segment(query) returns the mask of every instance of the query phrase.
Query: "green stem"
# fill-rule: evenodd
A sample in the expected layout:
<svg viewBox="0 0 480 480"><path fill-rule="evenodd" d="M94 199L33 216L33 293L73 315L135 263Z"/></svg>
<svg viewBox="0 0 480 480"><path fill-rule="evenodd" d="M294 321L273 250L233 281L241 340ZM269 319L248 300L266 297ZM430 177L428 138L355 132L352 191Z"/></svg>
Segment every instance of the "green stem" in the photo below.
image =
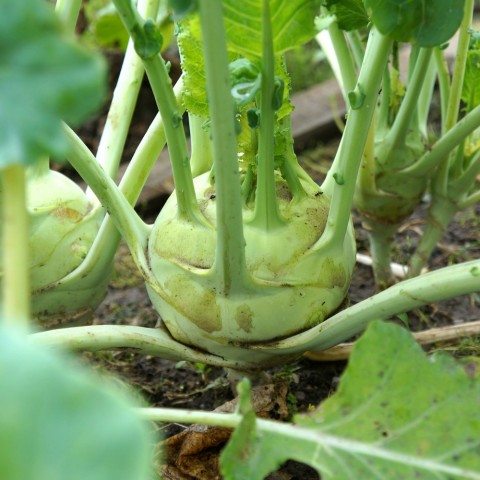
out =
<svg viewBox="0 0 480 480"><path fill-rule="evenodd" d="M317 326L307 331L277 342L267 346L253 346L252 349L266 351L273 350L280 355L298 351L321 351L349 339L360 332L374 319L388 319L395 315L432 303L454 297L471 293L478 292L480 277L480 259L442 268L399 283L334 315Z"/></svg>
<svg viewBox="0 0 480 480"><path fill-rule="evenodd" d="M464 209L472 206L479 202L480 202L480 190L473 193L459 203L458 206L459 209Z"/></svg>
<svg viewBox="0 0 480 480"><path fill-rule="evenodd" d="M220 294L226 295L238 291L243 291L248 283L245 255L245 242L243 234L242 201L236 141L234 103L231 94L229 66L221 0L202 0L199 4L206 72L213 144L216 195L217 241L214 271Z"/></svg>
<svg viewBox="0 0 480 480"><path fill-rule="evenodd" d="M428 118L430 111L435 84L437 77L435 63L432 54L430 58L421 90L419 94L419 98L417 104L417 121L418 127L424 139L427 139L429 134L428 129Z"/></svg>
<svg viewBox="0 0 480 480"><path fill-rule="evenodd" d="M424 175L429 172L443 160L448 157L449 153L455 148L475 130L480 126L480 106L477 106L450 129L434 144L430 150L423 155L414 164L401 171L409 175Z"/></svg>
<svg viewBox="0 0 480 480"><path fill-rule="evenodd" d="M158 113L140 143L125 172L119 186L120 190L131 205L135 205L151 170L166 142L161 116ZM119 244L121 237L111 217L107 215L104 219L94 242L82 264L76 269L57 283L55 287L67 286L72 282L77 282L79 277L88 277L92 283L96 281L97 275L101 276L109 268ZM183 82L180 78L175 87L176 97L180 97L183 91ZM81 145L82 141L70 131L70 141Z"/></svg>
<svg viewBox="0 0 480 480"><path fill-rule="evenodd" d="M109 110L96 155L97 160L111 178L115 178L117 173L135 107L142 82L144 71L142 60L135 51L133 41L130 39L125 55L122 66L113 95ZM155 17L158 10L159 0L140 0L137 7L141 15L148 18Z"/></svg>
<svg viewBox="0 0 480 480"><path fill-rule="evenodd" d="M456 125L460 108L462 89L464 78L470 35L470 31L473 13L474 0L465 0L464 15L459 31L459 35L454 67L449 98L444 125L444 132L447 133ZM446 196L448 191L448 179L451 160L450 155L443 159L433 178L433 189L441 195Z"/></svg>
<svg viewBox="0 0 480 480"><path fill-rule="evenodd" d="M238 363L188 347L173 339L165 329L122 325L95 325L91 326L73 327L66 329L60 329L45 331L31 335L30 339L36 344L50 348L57 348L82 351L96 351L120 348L131 348L141 352L146 355L152 355L174 361L184 360L203 363L217 366L234 368L235 366L247 368L248 364Z"/></svg>
<svg viewBox="0 0 480 480"><path fill-rule="evenodd" d="M449 197L453 199L458 204L470 191L475 182L477 177L480 173L480 152L477 152L471 160L467 167L462 172L457 178L451 179L449 187Z"/></svg>
<svg viewBox="0 0 480 480"><path fill-rule="evenodd" d="M380 105L378 109L377 121L375 126L375 130L377 134L380 138L384 138L390 127L390 108L391 86L391 81L390 72L388 66L385 66L384 73L382 79L382 91L380 97Z"/></svg>
<svg viewBox="0 0 480 480"><path fill-rule="evenodd" d="M60 18L63 24L69 32L74 32L77 21L82 3L82 0L57 0L55 8L56 12Z"/></svg>
<svg viewBox="0 0 480 480"><path fill-rule="evenodd" d="M409 81L407 90L393 124L388 133L385 139L385 145L389 145L389 151L393 152L404 144L407 135L412 127L412 120L417 119L414 117L417 107L419 96L423 86L430 61L432 49L422 48L419 53L412 75Z"/></svg>
<svg viewBox="0 0 480 480"><path fill-rule="evenodd" d="M190 170L188 149L180 109L176 100L165 63L159 54L162 45L157 37L158 32L154 30L151 23L145 22L134 8L132 3L127 0L114 0L115 5L134 43L137 54L141 57L155 97L157 105L164 122L165 133L170 155L178 208L178 213L181 218L197 223L205 223L199 209L193 184L193 178Z"/></svg>
<svg viewBox="0 0 480 480"><path fill-rule="evenodd" d="M434 56L440 92L441 110L442 125L441 130L443 135L445 132L445 118L446 120L448 106L450 94L450 75L447 63L443 55L443 51L438 47L434 47Z"/></svg>
<svg viewBox="0 0 480 480"><path fill-rule="evenodd" d="M455 203L444 197L435 194L432 199L429 209L429 213L421 239L409 261L408 277L413 277L419 275L429 259L433 250L444 234L445 230L457 211L457 207Z"/></svg>
<svg viewBox="0 0 480 480"><path fill-rule="evenodd" d="M394 278L391 267L391 251L394 238L398 225L391 225L378 223L370 219L366 218L363 222L368 235L371 252L372 262L372 266L375 278L375 282L378 289L383 290L394 283Z"/></svg>
<svg viewBox="0 0 480 480"><path fill-rule="evenodd" d="M356 70L351 51L346 41L344 32L339 29L337 22L332 24L327 31L321 31L316 37L317 41L320 45L330 65L341 88L346 103L348 106L348 92L353 90L355 86L357 75Z"/></svg>
<svg viewBox="0 0 480 480"><path fill-rule="evenodd" d="M342 244L349 223L352 203L358 172L376 105L380 83L387 62L392 40L382 35L376 29L371 30L364 61L355 90L359 97L360 107L349 111L344 133L335 159L322 187L332 197L330 209L325 230L317 245L318 248L327 248Z"/></svg>
<svg viewBox="0 0 480 480"><path fill-rule="evenodd" d="M274 136L275 114L272 103L274 94L274 57L272 33L269 6L269 0L263 0L262 21L262 51L260 109L260 120L258 154L257 183L254 214L251 224L268 232L281 228L284 224L279 211L276 195L274 160Z"/></svg>
<svg viewBox="0 0 480 480"><path fill-rule="evenodd" d="M141 219L114 182L104 171L98 163L93 155L69 127L65 126L66 137L69 142L69 151L67 155L68 160L93 191L112 218L117 228L124 237L139 268L147 281L151 281L151 274L146 257L147 242L150 229Z"/></svg>
<svg viewBox="0 0 480 480"><path fill-rule="evenodd" d="M434 472L438 478L461 478L467 480L480 480L480 475L472 469L466 469L448 465L440 461L432 460L392 451L377 443L369 443L327 433L319 428L315 429L288 423L256 418L253 430L259 437L273 438L280 444L289 446L283 457L303 463L312 464L312 452L321 451L332 457L339 458L346 456L356 458L365 459L365 464L372 462L395 464L416 472ZM207 425L233 429L239 426L245 418L239 413L225 413L165 408L137 408L136 411L141 418L148 421L207 424Z"/></svg>
<svg viewBox="0 0 480 480"><path fill-rule="evenodd" d="M3 193L2 204L3 208L2 215L3 233L2 244L3 270L2 289L3 305L2 318L4 323L13 325L24 330L28 329L30 314L30 282L29 259L29 231L26 193L25 170L24 165L11 165L4 168L2 172L2 185Z"/></svg>
<svg viewBox="0 0 480 480"><path fill-rule="evenodd" d="M188 114L191 146L191 153L190 162L193 178L211 170L213 163L212 143L210 139L209 132L205 130L203 126L205 119L190 113Z"/></svg>

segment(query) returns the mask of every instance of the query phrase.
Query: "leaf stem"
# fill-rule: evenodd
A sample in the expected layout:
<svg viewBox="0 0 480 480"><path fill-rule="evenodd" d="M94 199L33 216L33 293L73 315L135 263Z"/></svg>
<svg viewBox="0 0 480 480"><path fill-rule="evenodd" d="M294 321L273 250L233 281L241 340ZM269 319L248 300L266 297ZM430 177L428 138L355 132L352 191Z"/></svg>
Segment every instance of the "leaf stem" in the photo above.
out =
<svg viewBox="0 0 480 480"><path fill-rule="evenodd" d="M262 19L262 51L260 109L260 117L258 153L257 183L254 214L251 224L267 232L275 230L283 226L284 222L281 217L277 202L274 163L274 135L275 113L273 106L274 86L274 55L271 23L269 5L269 0L263 0Z"/></svg>
<svg viewBox="0 0 480 480"><path fill-rule="evenodd" d="M376 30L372 28L364 60L355 89L355 93L359 98L359 108L350 108L343 136L333 164L322 187L331 197L331 205L325 230L315 248L327 248L342 244L350 218L351 209L358 172L378 97L378 91L388 58L392 40L382 35Z"/></svg>
<svg viewBox="0 0 480 480"><path fill-rule="evenodd" d="M170 155L178 207L178 215L182 218L197 223L204 223L204 219L200 212L196 198L190 166L186 138L183 126L181 112L175 97L165 63L159 54L161 47L161 42L158 37L159 33L155 29L151 22L143 20L133 6L128 0L114 0L115 5L134 43L137 54L141 57L155 97L157 105L164 122L165 133Z"/></svg>
<svg viewBox="0 0 480 480"><path fill-rule="evenodd" d="M2 250L3 264L2 295L3 305L2 318L5 323L13 325L24 330L28 330L30 315L30 281L29 258L29 231L27 207L25 173L25 165L16 164L5 167L2 172L2 188L3 192L2 205L2 221L3 227Z"/></svg>
<svg viewBox="0 0 480 480"><path fill-rule="evenodd" d="M393 286L334 315L317 326L307 331L278 342L269 346L257 347L263 351L273 349L280 355L302 350L320 351L345 341L359 333L374 319L388 319L395 315L414 309L418 307L461 295L477 292L480 278L480 259L446 267L400 282Z"/></svg>
<svg viewBox="0 0 480 480"><path fill-rule="evenodd" d="M82 0L57 0L55 8L56 13L60 18L63 24L69 32L74 32L77 21L82 3Z"/></svg>
<svg viewBox="0 0 480 480"><path fill-rule="evenodd" d="M425 175L441 162L454 149L476 129L480 126L480 106L477 106L450 129L423 155L413 164L401 171L409 175Z"/></svg>
<svg viewBox="0 0 480 480"><path fill-rule="evenodd" d="M319 447L326 455L335 456L341 453L357 458L366 457L365 462L375 459L379 461L408 466L411 470L432 472L439 477L445 475L471 480L480 480L480 474L471 469L461 468L447 464L443 462L420 457L413 454L402 453L383 447L381 442L370 443L325 433L321 427L314 429L292 424L265 419L255 418L255 428L257 435L268 434L280 444L291 445L289 452L280 458L286 458L308 464L312 463L312 452L317 452L315 459L321 463L322 456L318 453ZM165 408L137 408L136 411L144 420L166 422L207 424L213 426L234 429L240 425L244 417L238 413L223 413Z"/></svg>
<svg viewBox="0 0 480 480"><path fill-rule="evenodd" d="M249 282L246 266L245 251L245 242L243 234L242 201L236 141L234 103L231 95L230 76L225 32L223 20L222 0L202 0L199 5L205 64L212 134L216 196L217 241L214 265L214 272L219 294L228 295L240 291L245 291L245 287Z"/></svg>
<svg viewBox="0 0 480 480"><path fill-rule="evenodd" d="M143 77L144 71L142 60L136 52L131 38L127 47L119 76L113 95L109 110L96 155L97 160L111 178L115 178L121 158ZM140 14L146 18L155 17L160 0L140 0L137 7Z"/></svg>
<svg viewBox="0 0 480 480"><path fill-rule="evenodd" d="M444 133L448 133L457 123L461 100L462 88L466 66L467 55L470 36L470 30L473 14L474 0L465 0L464 11L464 16L459 31L459 35L451 86L444 125ZM450 156L446 156L441 163L433 178L432 187L434 191L444 196L447 196L448 186L449 168L452 160Z"/></svg>
<svg viewBox="0 0 480 480"><path fill-rule="evenodd" d="M388 159L390 153L395 151L403 144L408 133L411 128L411 124L416 110L420 93L424 84L426 74L428 70L432 52L431 48L422 48L418 55L412 75L409 81L407 90L394 121L385 139L385 144L389 146L386 154Z"/></svg>

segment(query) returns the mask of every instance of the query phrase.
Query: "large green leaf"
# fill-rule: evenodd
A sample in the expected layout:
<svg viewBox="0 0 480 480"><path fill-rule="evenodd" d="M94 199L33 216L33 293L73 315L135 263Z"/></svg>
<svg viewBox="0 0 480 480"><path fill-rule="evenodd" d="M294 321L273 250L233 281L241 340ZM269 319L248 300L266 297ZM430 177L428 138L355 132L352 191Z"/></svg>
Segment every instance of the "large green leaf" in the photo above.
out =
<svg viewBox="0 0 480 480"><path fill-rule="evenodd" d="M382 34L391 36L395 40L406 42L415 42L422 47L430 47L442 44L451 38L460 25L463 15L464 0L363 0L372 22Z"/></svg>
<svg viewBox="0 0 480 480"><path fill-rule="evenodd" d="M369 19L362 0L324 0L324 6L331 14L335 15L339 28L346 31L354 30L366 27L368 25Z"/></svg>
<svg viewBox="0 0 480 480"><path fill-rule="evenodd" d="M288 85L283 63L279 60L283 52L302 44L316 34L314 18L318 12L320 0L272 0L270 5L272 21L273 39L275 54L278 60L276 66L276 74L283 78ZM201 33L198 16L191 16L180 22L178 30L178 42L182 60L182 69L184 73L185 94L184 101L187 109L198 116L207 116L208 112ZM225 0L224 5L224 17L230 60L234 60L240 57L244 57L259 64L262 53L261 25L262 21L262 0L251 0L240 5L236 0ZM280 115L286 114L292 109L288 101Z"/></svg>
<svg viewBox="0 0 480 480"><path fill-rule="evenodd" d="M465 104L467 113L480 104L480 34L477 32L472 32L470 44L468 52L463 86L462 91L462 100Z"/></svg>
<svg viewBox="0 0 480 480"><path fill-rule="evenodd" d="M321 0L270 0L270 7L274 50L276 54L281 54L287 50L304 43L316 34L314 19L318 13ZM228 33L229 44L230 48L246 58L254 59L261 57L262 39L262 6L263 0L249 0L239 4L238 0L224 0L225 26Z"/></svg>
<svg viewBox="0 0 480 480"><path fill-rule="evenodd" d="M320 472L323 480L389 480L412 479L427 480L480 479L480 381L468 377L462 367L445 354L428 358L406 330L392 324L374 322L356 345L337 391L311 414L296 416L295 425L286 426L259 420L253 426L249 418L235 433L225 451L222 460L226 480L258 480L288 459L294 459L309 464ZM241 473L237 474L229 465L241 458L242 465Z"/></svg>
<svg viewBox="0 0 480 480"><path fill-rule="evenodd" d="M104 383L83 371L70 359L55 355L30 344L27 339L0 328L0 477L6 480L147 480L151 466L151 439L145 424L139 420L122 394L115 389L109 390Z"/></svg>
<svg viewBox="0 0 480 480"><path fill-rule="evenodd" d="M83 119L98 107L104 95L105 68L102 61L79 47L64 32L51 6L43 0L24 0L20 1L0 0L0 119L0 167L16 163L30 164L40 155L61 154L66 146L63 139L61 120L76 123Z"/></svg>

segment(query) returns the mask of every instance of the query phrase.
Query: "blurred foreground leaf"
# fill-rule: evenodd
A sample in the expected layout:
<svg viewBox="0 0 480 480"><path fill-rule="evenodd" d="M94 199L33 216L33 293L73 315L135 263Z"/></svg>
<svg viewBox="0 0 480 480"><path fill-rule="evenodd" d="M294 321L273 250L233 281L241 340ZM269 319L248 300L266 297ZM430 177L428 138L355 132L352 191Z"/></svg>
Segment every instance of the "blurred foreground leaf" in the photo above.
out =
<svg viewBox="0 0 480 480"><path fill-rule="evenodd" d="M445 354L428 358L406 330L392 324L374 322L356 345L336 393L324 402L313 414L297 416L293 426L257 420L254 424L249 413L234 434L223 455L222 461L225 478L229 480L261 480L289 458L311 465L321 474L323 480L389 480L412 479L427 480L480 479L480 382L468 377L463 368Z"/></svg>
<svg viewBox="0 0 480 480"><path fill-rule="evenodd" d="M43 0L24 0L20 1L0 0L0 106L0 167L19 163L28 164L34 162L39 156L53 154L61 155L66 147L62 131L61 120L76 123L84 119L100 105L105 93L105 68L102 60L81 48L64 31L51 6Z"/></svg>
<svg viewBox="0 0 480 480"><path fill-rule="evenodd" d="M150 456L151 440L145 425L137 417L122 394L116 390L110 390L96 378L79 369L71 360L43 350L28 343L27 339L0 328L0 466L1 478L7 480L108 480L146 480L152 463Z"/></svg>

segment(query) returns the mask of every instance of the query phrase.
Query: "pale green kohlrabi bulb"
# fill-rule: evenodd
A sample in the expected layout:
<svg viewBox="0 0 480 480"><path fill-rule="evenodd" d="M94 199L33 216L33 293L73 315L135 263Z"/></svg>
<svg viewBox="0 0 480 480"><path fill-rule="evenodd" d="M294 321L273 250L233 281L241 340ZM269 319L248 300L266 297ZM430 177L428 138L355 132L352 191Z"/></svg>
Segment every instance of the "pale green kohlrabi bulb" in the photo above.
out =
<svg viewBox="0 0 480 480"><path fill-rule="evenodd" d="M44 327L81 321L93 311L105 296L110 274L108 270L103 273L102 278L93 280L87 276L80 277L74 282L63 285L61 280L80 266L87 254L98 232L103 214L102 209L95 209L82 190L71 180L58 172L46 170L40 173L31 171L27 174L27 203L30 233L29 244L32 303L32 316Z"/></svg>
<svg viewBox="0 0 480 480"><path fill-rule="evenodd" d="M343 242L326 251L314 247L324 230L330 201L318 187L302 181L307 197L293 202L286 182L277 177L277 197L281 214L286 221L285 226L268 234L250 225L248 220L253 213L253 205L244 206L244 235L246 243L246 260L251 286L244 291L233 295L217 295L215 280L212 271L215 255L216 233L216 216L214 188L209 182L209 173L195 178L195 188L200 208L210 226L201 226L179 219L175 193L169 198L157 219L150 237L148 248L150 266L156 282L147 286L151 299L173 337L183 343L235 360L248 360L248 345L285 338L317 325L339 308L346 296L355 262L355 239L351 223Z"/></svg>

